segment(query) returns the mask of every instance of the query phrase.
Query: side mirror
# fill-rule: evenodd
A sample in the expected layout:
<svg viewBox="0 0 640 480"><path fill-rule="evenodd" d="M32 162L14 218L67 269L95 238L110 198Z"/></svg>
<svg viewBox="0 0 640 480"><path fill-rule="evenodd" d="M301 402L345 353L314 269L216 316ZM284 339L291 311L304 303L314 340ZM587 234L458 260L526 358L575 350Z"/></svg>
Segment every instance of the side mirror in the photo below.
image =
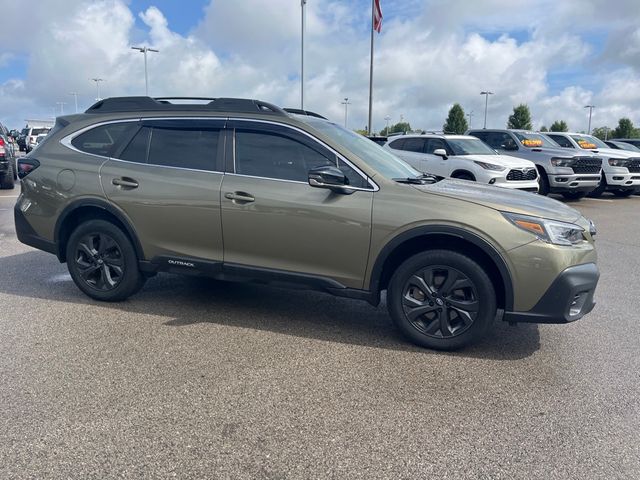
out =
<svg viewBox="0 0 640 480"><path fill-rule="evenodd" d="M318 188L323 188L332 190L333 192L346 194L354 192L348 189L348 180L341 170L334 166L322 166L311 169L308 173L308 182L310 186Z"/></svg>
<svg viewBox="0 0 640 480"><path fill-rule="evenodd" d="M441 149L435 149L433 152L434 155L442 157L445 160L449 158L445 149L439 148Z"/></svg>

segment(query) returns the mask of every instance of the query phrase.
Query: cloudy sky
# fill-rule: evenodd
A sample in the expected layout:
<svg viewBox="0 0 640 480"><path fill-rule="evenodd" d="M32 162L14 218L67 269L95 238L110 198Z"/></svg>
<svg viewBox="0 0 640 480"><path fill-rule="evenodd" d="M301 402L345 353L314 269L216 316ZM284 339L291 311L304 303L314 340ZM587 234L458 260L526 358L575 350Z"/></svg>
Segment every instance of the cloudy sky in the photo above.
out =
<svg viewBox="0 0 640 480"><path fill-rule="evenodd" d="M384 16L382 33L376 36L373 127L383 129L387 114L393 124L403 118L417 128L440 129L449 107L456 101L473 114L472 126L482 126L485 105L480 90L493 90L488 112L488 127L502 127L515 104L526 103L531 107L535 128L563 118L574 131L587 129L587 104L596 104L592 126L615 125L623 115L640 124L640 0L381 0ZM3 23L0 33L0 119L11 128L22 126L25 118L41 118L74 111L73 97L67 93L77 91L80 109L85 109L97 97L92 77L103 77L101 96L144 94L143 56L129 48L133 45L149 45L161 51L149 56L150 95L155 96L234 96L258 98L284 106L299 107L300 31L300 0L30 0L28 8L22 1L0 0ZM342 98L349 97L349 127L362 129L367 123L370 2L366 0L308 0L307 15L306 107L341 122L344 116Z"/></svg>

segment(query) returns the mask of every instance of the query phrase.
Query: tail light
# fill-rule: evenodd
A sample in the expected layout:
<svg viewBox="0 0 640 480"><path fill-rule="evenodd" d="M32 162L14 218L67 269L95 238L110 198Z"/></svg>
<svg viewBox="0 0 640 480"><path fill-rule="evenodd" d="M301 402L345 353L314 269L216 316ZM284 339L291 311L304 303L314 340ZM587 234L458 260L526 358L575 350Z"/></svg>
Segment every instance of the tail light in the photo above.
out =
<svg viewBox="0 0 640 480"><path fill-rule="evenodd" d="M17 176L21 179L25 177L30 173L40 166L40 162L33 158L29 158L23 157L18 160L18 171Z"/></svg>
<svg viewBox="0 0 640 480"><path fill-rule="evenodd" d="M5 143L4 138L0 137L0 147L4 147L5 145Z"/></svg>

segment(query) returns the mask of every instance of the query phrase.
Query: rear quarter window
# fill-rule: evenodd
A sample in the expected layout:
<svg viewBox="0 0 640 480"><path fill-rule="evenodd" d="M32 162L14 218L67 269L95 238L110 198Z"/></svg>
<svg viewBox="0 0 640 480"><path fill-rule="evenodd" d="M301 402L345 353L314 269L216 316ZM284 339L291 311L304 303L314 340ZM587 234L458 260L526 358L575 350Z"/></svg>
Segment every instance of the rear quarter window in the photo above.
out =
<svg viewBox="0 0 640 480"><path fill-rule="evenodd" d="M115 123L98 126L87 131L75 137L71 142L74 147L83 152L103 156L109 156L112 151L127 130L133 127L132 122L127 123Z"/></svg>

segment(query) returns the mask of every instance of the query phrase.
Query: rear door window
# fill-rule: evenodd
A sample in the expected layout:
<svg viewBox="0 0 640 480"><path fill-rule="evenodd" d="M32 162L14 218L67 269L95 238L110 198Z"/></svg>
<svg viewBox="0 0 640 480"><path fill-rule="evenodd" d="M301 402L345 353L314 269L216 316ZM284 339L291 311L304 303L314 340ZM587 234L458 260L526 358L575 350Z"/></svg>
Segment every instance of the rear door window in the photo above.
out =
<svg viewBox="0 0 640 480"><path fill-rule="evenodd" d="M189 126L188 122L184 122L184 126L169 126L165 127L153 126L151 136L147 163L161 166L166 166L199 170L216 171L216 159L221 129L196 126Z"/></svg>
<svg viewBox="0 0 640 480"><path fill-rule="evenodd" d="M407 138L404 143L403 150L408 151L419 153L425 153L425 143L426 139L422 138Z"/></svg>
<svg viewBox="0 0 640 480"><path fill-rule="evenodd" d="M147 161L149 141L149 135L152 128L146 127L142 127L135 135L134 137L123 151L118 157L119 159L131 162L140 163L146 163Z"/></svg>

